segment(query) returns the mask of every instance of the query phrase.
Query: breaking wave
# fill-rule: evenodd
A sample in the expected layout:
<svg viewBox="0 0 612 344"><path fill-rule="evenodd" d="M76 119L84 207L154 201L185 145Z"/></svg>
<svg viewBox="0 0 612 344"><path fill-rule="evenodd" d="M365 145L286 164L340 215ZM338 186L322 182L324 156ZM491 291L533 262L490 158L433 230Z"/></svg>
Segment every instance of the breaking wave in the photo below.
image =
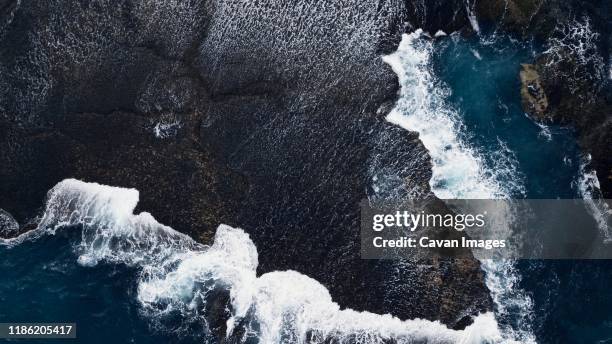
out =
<svg viewBox="0 0 612 344"><path fill-rule="evenodd" d="M383 58L392 68L398 76L401 86L400 97L395 108L387 116L388 121L408 130L418 132L421 140L432 158L432 176L430 183L433 194L442 199L510 199L515 195L524 195L524 188L520 180L515 158L503 141L499 140L494 159L487 160L477 149L469 145L459 113L445 101L449 94L447 87L431 73L432 41L423 36L421 29L409 34L405 34L396 52ZM495 303L495 310L505 341L519 340L523 342L536 342L530 328L532 309L532 301L518 286L519 276L512 261L502 260L482 260L481 264L486 273L486 282ZM501 238L511 235L505 229L513 211L509 208L505 215L497 221L499 232L495 234Z"/></svg>
<svg viewBox="0 0 612 344"><path fill-rule="evenodd" d="M612 222L612 210L602 197L599 180L595 170L589 167L592 159L589 153L581 158L578 177L574 183L580 197L585 200L591 214L596 221L605 242L608 243L612 242L612 234L610 231L610 225Z"/></svg>
<svg viewBox="0 0 612 344"><path fill-rule="evenodd" d="M462 331L452 330L438 322L418 319L403 321L390 315L381 315L341 308L332 299L327 289L314 279L294 271L276 271L257 276L258 255L255 245L243 230L223 225L218 226L212 246L201 245L188 236L158 222L148 213L133 214L139 198L139 191L67 179L57 184L48 194L45 211L37 228L15 239L0 239L0 246L12 246L24 241L66 230L81 230L81 238L75 247L80 265L93 266L100 262L138 267L139 272L137 297L146 315L158 320L178 311L185 321L198 321L206 331L208 318L223 317L226 327L225 336L234 342L285 343L412 343L416 342L439 343L478 343L500 341L501 337L492 314L483 314L475 318L473 324ZM212 300L224 292L228 294L227 303L223 308L228 314L206 314Z"/></svg>
<svg viewBox="0 0 612 344"><path fill-rule="evenodd" d="M475 9L476 1L470 4L470 0L465 0L465 6L469 21L472 28L476 33L480 33L480 28L477 17L475 13Z"/></svg>
<svg viewBox="0 0 612 344"><path fill-rule="evenodd" d="M433 174L430 184L433 192L441 199L501 199L508 198L514 193L521 193L521 184L516 184L511 187L501 187L500 174L488 169L481 154L465 142L461 134L465 130L458 114L445 100L449 93L448 89L436 79L430 71L430 59L433 47L431 42L421 38L422 31L418 30L413 33L404 36L396 53L384 57L385 62L389 64L399 77L402 88L397 105L387 116L387 120L405 129L418 132L421 140L430 153L433 165ZM500 141L498 161L507 166L503 174L517 174L514 159L504 143Z"/></svg>

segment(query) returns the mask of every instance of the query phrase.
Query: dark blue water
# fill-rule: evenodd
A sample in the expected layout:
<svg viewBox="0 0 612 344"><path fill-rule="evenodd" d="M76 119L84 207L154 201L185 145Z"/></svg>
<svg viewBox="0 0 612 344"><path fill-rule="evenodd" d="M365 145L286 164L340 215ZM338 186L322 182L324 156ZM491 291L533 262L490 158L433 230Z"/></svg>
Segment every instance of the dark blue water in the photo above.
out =
<svg viewBox="0 0 612 344"><path fill-rule="evenodd" d="M514 173L500 174L506 183L520 182L523 188L513 192L513 197L546 199L557 198L582 198L577 186L582 159L575 138L575 134L571 129L553 125L543 129L525 116L520 104L520 64L532 61L539 47L530 43L518 43L506 37L482 37L444 39L436 44L435 68L439 78L451 88L450 101L459 111L466 128L468 142L480 152L490 166L494 166L499 155L500 139L514 155L517 168ZM522 260L517 265L521 280L520 286L533 301L530 325L539 343L612 343L612 261L546 261Z"/></svg>
<svg viewBox="0 0 612 344"><path fill-rule="evenodd" d="M26 242L10 249L0 246L0 322L77 322L77 339L66 340L56 339L34 340L20 339L12 340L16 343L68 342L81 343L167 343L178 342L177 338L160 331L152 331L150 319L143 316L135 295L137 271L122 265L99 264L95 267L85 267L78 265L73 247L80 241L80 229L61 231L56 236L44 236L33 242ZM192 342L185 338L181 338L181 342Z"/></svg>

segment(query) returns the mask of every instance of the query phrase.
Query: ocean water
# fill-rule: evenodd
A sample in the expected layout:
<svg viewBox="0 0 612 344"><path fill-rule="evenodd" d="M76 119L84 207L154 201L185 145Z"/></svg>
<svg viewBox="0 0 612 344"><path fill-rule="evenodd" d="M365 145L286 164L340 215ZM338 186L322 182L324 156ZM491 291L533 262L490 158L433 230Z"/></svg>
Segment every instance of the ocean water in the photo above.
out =
<svg viewBox="0 0 612 344"><path fill-rule="evenodd" d="M612 337L612 293L607 287L612 281L612 262L491 261L482 261L495 304L495 313L482 314L464 331L453 331L438 323L419 319L402 321L391 316L340 309L323 286L307 276L291 271L279 271L256 276L255 271L258 263L257 248L242 230L221 225L210 248L159 223L148 213L132 214L138 201L138 191L66 179L51 190L38 229L15 240L0 240L0 322L51 321L77 322L77 343L214 343L222 340L214 335L222 328L231 342L254 343L332 342L345 343L421 342L436 343L533 342L604 343ZM419 133L433 160L432 190L442 198L584 198L584 160L577 148L571 129L538 126L523 114L520 104L518 73L521 62L530 61L539 48L504 37L488 36L463 37L452 35L433 40L419 31L404 36L397 53L384 57L398 75L402 88L397 107L386 117L390 122ZM22 343L39 341L17 340Z"/></svg>
<svg viewBox="0 0 612 344"><path fill-rule="evenodd" d="M107 264L102 264L95 268L84 267L76 263L73 244L79 237L79 230L64 232L54 236L46 236L33 242L26 242L12 249L0 248L0 270L2 274L0 281L0 319L4 322L77 322L77 342L89 343L168 343L176 341L176 339L159 331L150 331L150 321L141 315L140 305L135 297L135 269ZM41 340L13 339L15 343L40 343ZM50 342L63 342L58 339L48 340Z"/></svg>
<svg viewBox="0 0 612 344"><path fill-rule="evenodd" d="M523 114L520 102L518 73L521 63L532 61L534 55L542 49L534 43L517 42L506 36L483 35L469 38L453 37L435 42L431 67L441 82L451 90L445 100L459 113L466 145L479 152L487 175L491 175L501 187L509 191L510 198L554 199L559 198L590 198L594 173L585 166L589 158L579 152L572 129L553 125L547 127L536 124ZM510 325L516 337L524 340L529 338L540 343L612 343L612 293L609 288L612 282L612 261L546 261L524 260L515 263L510 281L502 279L497 287L508 290L513 288L520 293L499 300L507 316L497 313L499 321ZM526 331L532 336L524 336Z"/></svg>

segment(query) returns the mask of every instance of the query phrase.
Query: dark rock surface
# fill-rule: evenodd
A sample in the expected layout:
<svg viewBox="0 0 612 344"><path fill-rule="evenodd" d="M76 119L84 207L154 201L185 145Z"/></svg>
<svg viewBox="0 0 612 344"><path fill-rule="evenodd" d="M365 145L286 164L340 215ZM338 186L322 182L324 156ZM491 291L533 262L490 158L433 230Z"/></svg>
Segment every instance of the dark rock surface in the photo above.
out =
<svg viewBox="0 0 612 344"><path fill-rule="evenodd" d="M472 31L468 17L468 12L474 9L474 1L466 0L415 0L413 1L406 1L406 7L408 31L420 28L432 35L441 30L448 34L457 31L463 31L470 34Z"/></svg>
<svg viewBox="0 0 612 344"><path fill-rule="evenodd" d="M356 0L304 2L264 1L68 1L54 0L27 2L4 1L0 7L0 149L0 206L21 221L35 216L47 190L62 179L71 177L111 185L137 188L141 193L140 209L149 211L161 222L209 243L218 223L241 227L250 233L260 252L260 272L293 268L322 282L341 306L410 318L438 319L451 326L464 328L470 315L491 309L491 301L476 260L438 260L421 264L399 261L364 261L359 258L359 202L369 194L375 173L381 182L400 182L401 187L427 195L431 173L430 158L417 136L383 121L397 94L397 78L379 57L395 48L410 12L403 1L372 2ZM433 19L432 30L443 24L452 29L467 21L460 11L442 12Z"/></svg>

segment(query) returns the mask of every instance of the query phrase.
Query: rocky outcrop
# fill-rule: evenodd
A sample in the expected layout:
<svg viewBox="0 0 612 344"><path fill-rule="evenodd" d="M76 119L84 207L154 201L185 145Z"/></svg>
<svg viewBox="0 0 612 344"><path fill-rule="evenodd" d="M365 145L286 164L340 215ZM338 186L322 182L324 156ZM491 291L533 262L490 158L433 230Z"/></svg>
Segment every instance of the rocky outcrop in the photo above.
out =
<svg viewBox="0 0 612 344"><path fill-rule="evenodd" d="M540 77L534 66L530 64L522 64L520 74L519 74L521 82L521 91L522 105L526 112L530 113L537 121L545 122L550 119L547 118L548 100L544 90L541 84Z"/></svg>
<svg viewBox="0 0 612 344"><path fill-rule="evenodd" d="M550 63L549 56L544 55L536 63L536 68L539 72L542 89L549 100L549 107L537 118L543 118L545 121L569 125L577 129L578 142L583 152L589 155L591 159L586 159L589 164L586 168L595 170L599 181L602 198L612 198L612 157L609 152L612 145L612 98L610 94L610 85L598 85L601 80L590 79L582 80L574 75L574 71L583 67L570 64L568 68Z"/></svg>
<svg viewBox="0 0 612 344"><path fill-rule="evenodd" d="M539 25L533 19L539 20L538 14L544 13L542 8L548 5L546 0L503 0L493 1L475 0L475 7L478 19L488 24L502 28L508 31L512 31L522 33L526 33L533 26ZM546 24L539 23L541 26Z"/></svg>
<svg viewBox="0 0 612 344"><path fill-rule="evenodd" d="M591 157L589 169L594 169L597 174L603 198L612 198L612 156L609 151L612 146L612 84L606 64L606 40L610 40L612 29L608 23L612 23L612 13L603 7L589 10L582 16L559 22L555 30L547 40L547 50L536 59L536 67L541 77L542 86L549 100L548 115L554 122L571 125L577 129L579 143L583 151ZM602 21L608 24L602 25Z"/></svg>
<svg viewBox="0 0 612 344"><path fill-rule="evenodd" d="M448 34L455 31L462 31L468 33L472 32L473 28L471 26L469 18L470 13L474 8L473 1L465 0L417 0L413 1L406 1L406 7L407 31L410 32L420 28L432 35L441 30Z"/></svg>
<svg viewBox="0 0 612 344"><path fill-rule="evenodd" d="M0 206L22 221L35 216L46 191L62 179L70 177L112 185L138 188L141 192L140 209L150 211L159 221L208 243L219 222L243 228L251 234L260 254L259 272L287 269L299 270L324 284L341 306L410 318L438 319L457 329L469 324L471 315L491 309L491 302L478 262L473 259L420 262L360 260L359 253L359 203L368 196L374 173L380 172L390 180L401 180L426 195L431 172L430 159L418 136L385 122L384 116L397 95L397 78L379 56L395 49L409 12L403 1L328 1L287 3L282 1L199 1L171 2L120 0L70 1L54 0L39 2L17 2L1 8L10 10L10 23L1 28L0 61ZM435 19L440 23L463 20L459 16Z"/></svg>

